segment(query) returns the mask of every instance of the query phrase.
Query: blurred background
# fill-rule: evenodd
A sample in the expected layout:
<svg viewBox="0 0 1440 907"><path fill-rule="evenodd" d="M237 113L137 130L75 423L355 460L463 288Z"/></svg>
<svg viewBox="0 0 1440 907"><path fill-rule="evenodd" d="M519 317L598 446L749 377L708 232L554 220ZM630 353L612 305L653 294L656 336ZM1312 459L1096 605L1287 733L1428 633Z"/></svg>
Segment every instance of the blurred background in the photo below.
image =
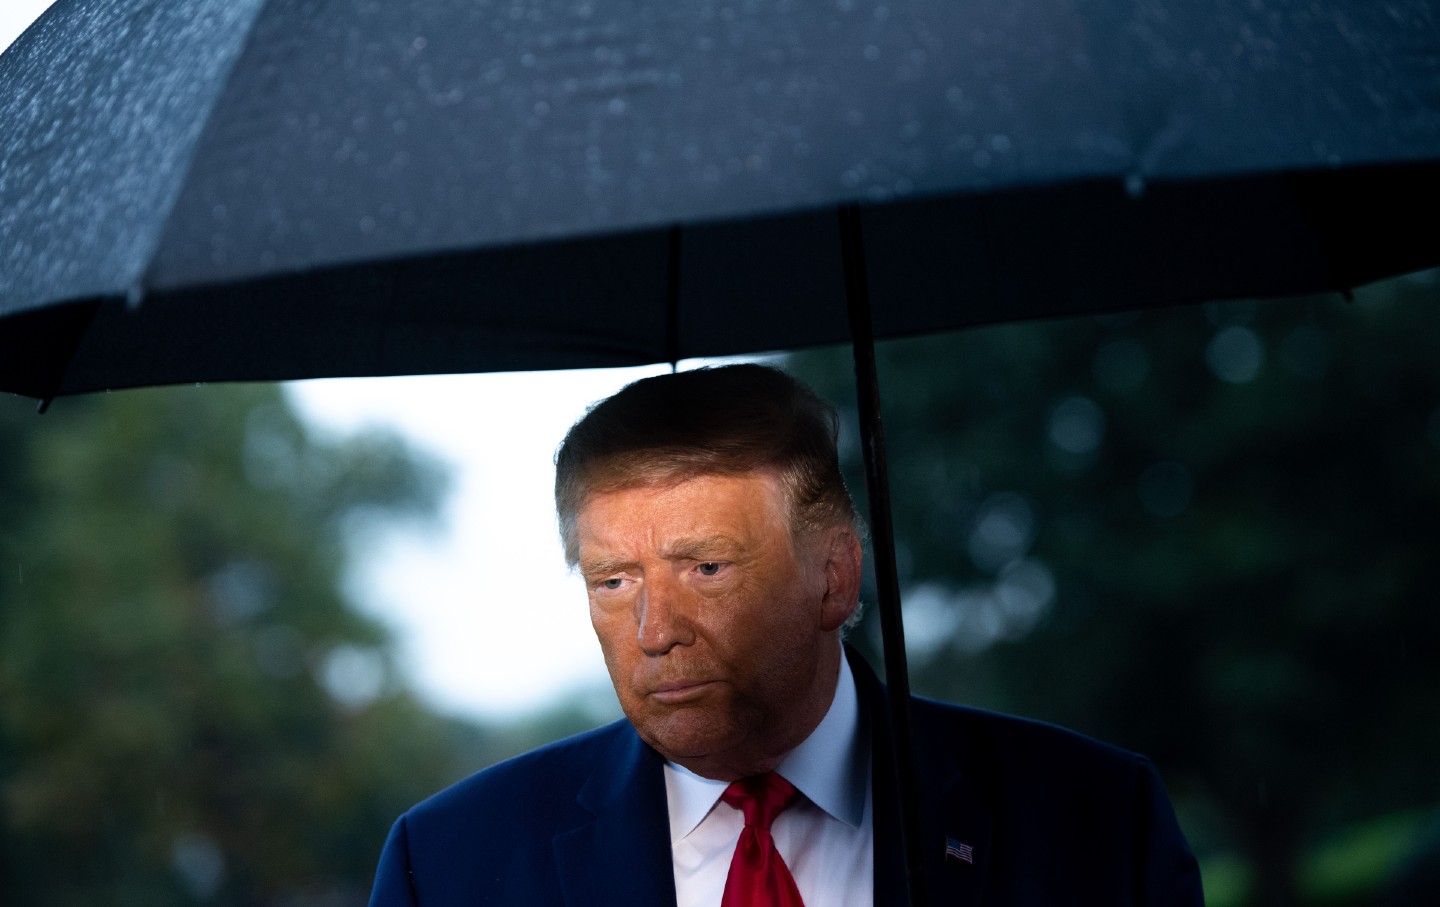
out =
<svg viewBox="0 0 1440 907"><path fill-rule="evenodd" d="M1440 374L1440 276L1432 271L1364 288L1350 301L1330 297L1209 305L992 328L879 346L912 671L917 692L1062 723L1154 756L1199 856L1211 905L1435 904L1440 886ZM26 398L0 400L0 904L362 904L387 826L410 803L484 765L614 715L583 678L528 707L464 708L417 690L392 628L354 578L373 575L388 532L446 545L459 466L390 430L335 431L297 386L207 385L66 398L41 417ZM541 653L561 620L587 631L579 582L529 627L504 622L533 610L525 597L491 595L484 570L464 594L491 628L459 631L460 642ZM845 460L862 499L848 349L819 349L783 360L843 408ZM487 394L523 398L533 376L492 376ZM508 527L513 506L496 499L469 518ZM855 634L861 648L879 649L869 620ZM506 446L506 426L488 426L496 446Z"/></svg>
<svg viewBox="0 0 1440 907"><path fill-rule="evenodd" d="M912 674L918 692L1055 721L1153 756L1202 863L1208 903L1215 905L1440 904L1440 542L1440 274L1430 272L1365 288L1350 303L1335 297L1231 303L1004 327L882 345L879 357ZM837 401L850 394L847 354L826 351L794 357L793 366ZM847 460L859 469L853 432Z"/></svg>

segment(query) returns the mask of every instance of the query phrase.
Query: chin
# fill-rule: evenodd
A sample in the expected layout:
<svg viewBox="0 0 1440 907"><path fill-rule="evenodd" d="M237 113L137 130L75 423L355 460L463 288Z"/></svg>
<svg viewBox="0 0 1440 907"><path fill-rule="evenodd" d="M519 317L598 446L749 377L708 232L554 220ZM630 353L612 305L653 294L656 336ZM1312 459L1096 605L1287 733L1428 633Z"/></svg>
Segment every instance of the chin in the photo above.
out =
<svg viewBox="0 0 1440 907"><path fill-rule="evenodd" d="M648 726L635 725L641 738L664 757L698 775L715 780L731 781L772 770L780 759L755 748L752 738L740 724L703 721L689 725L675 722L671 720L655 723Z"/></svg>
<svg viewBox="0 0 1440 907"><path fill-rule="evenodd" d="M687 709L678 713L639 721L631 719L642 739L667 758L683 765L729 751L738 745L742 737L732 722L716 721L709 715L686 715Z"/></svg>

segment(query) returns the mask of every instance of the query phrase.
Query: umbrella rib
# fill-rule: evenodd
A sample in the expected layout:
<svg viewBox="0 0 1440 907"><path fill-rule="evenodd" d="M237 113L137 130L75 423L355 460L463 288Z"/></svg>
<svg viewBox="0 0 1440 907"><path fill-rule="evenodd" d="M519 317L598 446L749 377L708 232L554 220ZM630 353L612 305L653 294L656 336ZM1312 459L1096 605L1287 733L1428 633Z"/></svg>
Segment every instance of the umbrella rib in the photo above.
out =
<svg viewBox="0 0 1440 907"><path fill-rule="evenodd" d="M269 4L269 0L261 0L256 5L237 47L226 65L224 75L215 80L216 88L210 100L202 123L196 131L183 160L178 166L179 175L172 185L169 198L163 202L164 216L158 221L157 228L151 237L151 244L144 257L142 270L128 289L126 308L132 310L140 307L152 282L155 255L168 232L168 228L200 149L214 121L213 113L230 81L231 76L252 43L256 22Z"/></svg>
<svg viewBox="0 0 1440 907"><path fill-rule="evenodd" d="M679 358L679 331L680 273L682 238L680 225L673 225L668 232L668 260L665 349L665 357L672 367L673 372L677 366Z"/></svg>

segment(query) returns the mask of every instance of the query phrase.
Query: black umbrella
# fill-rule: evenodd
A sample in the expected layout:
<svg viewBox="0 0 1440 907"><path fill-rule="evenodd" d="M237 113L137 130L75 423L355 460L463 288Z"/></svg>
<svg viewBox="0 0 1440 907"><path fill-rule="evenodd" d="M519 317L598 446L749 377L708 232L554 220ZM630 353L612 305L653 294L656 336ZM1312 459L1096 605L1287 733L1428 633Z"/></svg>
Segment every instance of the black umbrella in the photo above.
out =
<svg viewBox="0 0 1440 907"><path fill-rule="evenodd" d="M86 390L168 382L623 365L845 340L837 205L857 203L880 337L1096 308L1343 287L1433 262L1440 130L1440 36L1432 0L1375 3L1226 0L932 0L654 4L635 0L352 2L60 0L0 61L0 388L44 398Z"/></svg>
<svg viewBox="0 0 1440 907"><path fill-rule="evenodd" d="M781 0L655 4L636 0L340 2L259 0L62 0L0 60L0 388L45 398L103 388L190 381L608 366L794 347L847 338L838 300L851 300L859 376L875 401L868 332L890 336L1003 320L1180 301L1341 288L1440 261L1434 213L1440 192L1440 32L1433 0L1375 3L1298 0L840 0L820 5ZM903 656L883 486L871 487L887 655ZM884 483L879 433L865 439L873 483ZM898 705L906 692L902 660L889 666Z"/></svg>

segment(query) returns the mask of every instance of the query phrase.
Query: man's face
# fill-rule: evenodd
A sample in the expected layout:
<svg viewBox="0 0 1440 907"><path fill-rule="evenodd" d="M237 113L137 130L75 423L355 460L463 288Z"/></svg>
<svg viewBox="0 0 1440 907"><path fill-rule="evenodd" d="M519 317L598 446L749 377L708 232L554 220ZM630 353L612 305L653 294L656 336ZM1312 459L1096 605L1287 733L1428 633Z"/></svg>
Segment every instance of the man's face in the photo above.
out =
<svg viewBox="0 0 1440 907"><path fill-rule="evenodd" d="M860 546L848 527L816 532L792 539L780 480L766 470L739 476L699 476L668 486L632 488L590 495L578 513L579 564L587 585L592 620L621 705L642 738L665 756L701 775L728 780L767 770L814 729L830 705L839 665L838 629L853 608L859 575Z"/></svg>

